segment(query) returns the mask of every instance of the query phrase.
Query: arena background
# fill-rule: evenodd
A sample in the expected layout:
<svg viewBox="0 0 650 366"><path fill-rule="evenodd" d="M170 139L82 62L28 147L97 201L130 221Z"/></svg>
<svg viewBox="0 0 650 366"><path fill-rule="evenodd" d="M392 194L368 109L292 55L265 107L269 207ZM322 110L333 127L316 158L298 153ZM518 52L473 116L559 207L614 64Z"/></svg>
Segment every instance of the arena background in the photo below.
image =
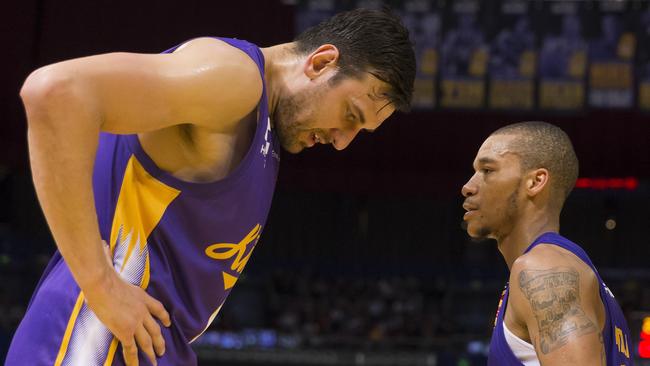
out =
<svg viewBox="0 0 650 366"><path fill-rule="evenodd" d="M202 365L483 365L499 294L507 278L507 269L493 242L472 243L460 226L462 216L460 187L472 173L471 162L479 145L491 131L503 125L524 120L545 120L561 126L572 138L581 164L580 184L568 200L562 218L562 233L585 247L626 313L633 333L628 346L633 357L650 356L650 334L642 335L642 324L650 333L650 229L650 89L644 81L650 76L650 12L647 2L549 1L391 1L411 28L417 45L419 68L415 111L396 115L371 136L363 133L342 153L324 145L295 156L284 153L280 178L267 228L246 270L214 324L196 344ZM43 268L55 248L34 195L27 159L24 114L17 93L29 71L64 59L114 51L157 53L188 39L204 35L236 37L264 46L290 41L297 31L335 12L357 6L380 7L380 1L135 1L25 0L3 4L0 38L3 45L0 89L0 361Z"/></svg>

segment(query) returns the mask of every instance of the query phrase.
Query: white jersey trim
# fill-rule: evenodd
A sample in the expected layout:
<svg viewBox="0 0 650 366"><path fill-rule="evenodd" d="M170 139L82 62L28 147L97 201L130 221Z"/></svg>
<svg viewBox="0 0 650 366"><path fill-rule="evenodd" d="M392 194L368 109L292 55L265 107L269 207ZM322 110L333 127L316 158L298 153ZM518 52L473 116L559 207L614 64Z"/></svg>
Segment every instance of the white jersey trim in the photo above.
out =
<svg viewBox="0 0 650 366"><path fill-rule="evenodd" d="M534 348L533 345L521 339L514 334L506 327L505 322L502 322L503 326L504 333L505 339L508 345L516 358L526 366L540 366L540 363Z"/></svg>

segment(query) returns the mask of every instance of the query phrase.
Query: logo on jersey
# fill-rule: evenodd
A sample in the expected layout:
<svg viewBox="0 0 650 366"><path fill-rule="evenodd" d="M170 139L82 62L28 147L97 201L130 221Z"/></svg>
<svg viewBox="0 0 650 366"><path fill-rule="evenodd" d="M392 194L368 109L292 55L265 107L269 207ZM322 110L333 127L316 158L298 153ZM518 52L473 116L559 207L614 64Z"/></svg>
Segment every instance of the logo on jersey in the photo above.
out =
<svg viewBox="0 0 650 366"><path fill-rule="evenodd" d="M627 335L617 326L615 326L615 341L619 352L626 356L628 358L630 357L629 353L629 349Z"/></svg>
<svg viewBox="0 0 650 366"><path fill-rule="evenodd" d="M270 149L271 151L271 156L279 162L280 160L279 154L271 147L270 132L271 134L271 125L270 118L271 117L267 118L267 125L264 140L265 138L265 142L262 144L260 152L266 158ZM266 159L265 159L264 163L264 167L266 167Z"/></svg>
<svg viewBox="0 0 650 366"><path fill-rule="evenodd" d="M236 273L235 275L222 271L225 291L233 287L248 261L256 244L262 232L262 226L258 223L242 240L237 243L218 243L208 246L205 250L205 254L209 257L216 260L226 260L233 259L230 269Z"/></svg>

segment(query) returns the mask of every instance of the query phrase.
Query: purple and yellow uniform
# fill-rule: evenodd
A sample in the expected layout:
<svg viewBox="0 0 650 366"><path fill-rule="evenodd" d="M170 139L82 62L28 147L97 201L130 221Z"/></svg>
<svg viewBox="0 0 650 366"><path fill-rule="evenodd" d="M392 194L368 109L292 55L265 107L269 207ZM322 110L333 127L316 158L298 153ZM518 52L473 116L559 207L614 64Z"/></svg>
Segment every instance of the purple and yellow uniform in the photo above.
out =
<svg viewBox="0 0 650 366"><path fill-rule="evenodd" d="M96 209L102 238L109 243L115 268L124 280L141 287L164 305L171 317L172 327L162 329L167 351L158 361L158 365L196 365L197 359L189 344L203 333L216 316L249 259L267 219L279 167L279 147L271 129L265 86L258 107L257 127L250 148L239 165L227 178L211 183L189 183L178 179L158 168L142 149L137 135L117 135L102 133L94 167L93 185ZM7 365L81 365L86 366L123 365L119 343L88 307L65 262L57 251L46 269L12 342L7 359ZM255 61L264 81L264 58L258 47L245 41L230 39L220 39L246 53ZM140 351L140 365L151 364Z"/></svg>
<svg viewBox="0 0 650 366"><path fill-rule="evenodd" d="M576 244L556 233L546 233L538 237L523 253L527 253L539 244L549 244L561 247L571 252L590 267L596 275L599 283L599 292L605 311L605 322L602 334L608 366L629 366L633 364L629 349L630 332L625 318L621 309L610 290L606 286L590 259L582 248ZM509 286L506 285L497 313L489 350L488 366L523 366L522 362L517 359L507 342L504 334L503 323L508 298Z"/></svg>

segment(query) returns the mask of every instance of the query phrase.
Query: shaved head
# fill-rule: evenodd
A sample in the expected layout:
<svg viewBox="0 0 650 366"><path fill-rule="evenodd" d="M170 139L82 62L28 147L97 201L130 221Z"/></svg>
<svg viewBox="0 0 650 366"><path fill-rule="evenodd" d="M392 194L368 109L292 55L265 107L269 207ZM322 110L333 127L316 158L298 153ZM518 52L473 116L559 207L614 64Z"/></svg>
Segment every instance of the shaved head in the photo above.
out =
<svg viewBox="0 0 650 366"><path fill-rule="evenodd" d="M559 203L563 203L574 187L578 176L579 163L571 142L567 134L558 127L548 123L535 121L533 122L524 122L508 125L493 132L491 136L500 135L507 135L516 137L509 144L510 150L520 156L521 160L522 170L544 168L549 171L551 188L555 196L560 199Z"/></svg>

